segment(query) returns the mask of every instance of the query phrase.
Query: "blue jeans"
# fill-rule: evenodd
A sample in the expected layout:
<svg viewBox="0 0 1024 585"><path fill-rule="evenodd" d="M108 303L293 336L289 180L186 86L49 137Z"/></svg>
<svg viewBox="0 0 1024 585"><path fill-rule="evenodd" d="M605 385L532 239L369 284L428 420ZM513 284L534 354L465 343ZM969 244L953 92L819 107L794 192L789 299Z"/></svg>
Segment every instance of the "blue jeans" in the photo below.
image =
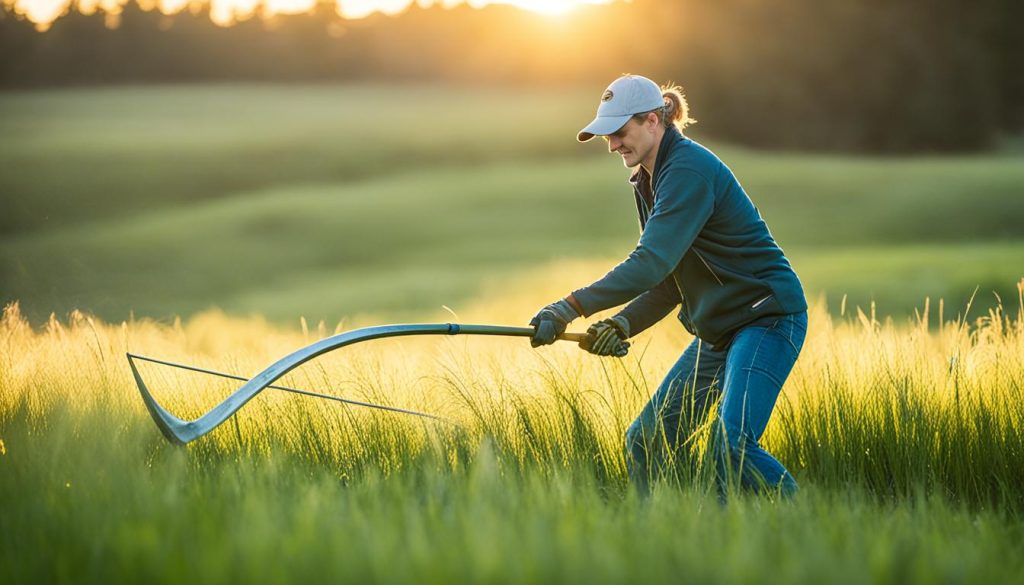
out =
<svg viewBox="0 0 1024 585"><path fill-rule="evenodd" d="M726 351L716 351L696 338L671 369L648 403L626 432L626 457L631 479L644 494L648 491L650 480L660 471L669 454L678 455L696 438L695 432L705 421L710 409L718 398L717 418L712 432L710 448L715 461L716 482L722 495L728 482L737 482L741 487L755 491L777 490L784 495L794 494L798 486L784 466L758 444L768 422L779 393L801 350L807 330L807 312L801 312L779 317L764 318L744 327L737 333Z"/></svg>

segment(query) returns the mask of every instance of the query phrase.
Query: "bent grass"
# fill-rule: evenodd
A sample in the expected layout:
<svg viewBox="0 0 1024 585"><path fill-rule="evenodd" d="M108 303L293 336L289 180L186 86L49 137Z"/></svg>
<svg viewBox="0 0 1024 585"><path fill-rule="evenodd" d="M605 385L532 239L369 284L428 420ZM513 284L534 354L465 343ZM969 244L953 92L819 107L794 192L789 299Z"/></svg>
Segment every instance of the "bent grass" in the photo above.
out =
<svg viewBox="0 0 1024 585"><path fill-rule="evenodd" d="M1020 514L1024 507L1024 279L1017 307L995 309L978 321L933 323L927 306L913 322L897 323L858 311L855 319L834 319L821 302L812 306L808 338L762 442L792 471L805 490L792 503L742 497L723 509L681 463L645 503L629 488L622 451L623 432L689 339L671 319L639 337L625 360L595 358L566 343L533 351L525 341L459 336L373 341L325 356L287 375L282 384L442 415L446 423L332 404L267 390L212 434L180 450L165 443L146 413L123 358L126 350L249 376L287 352L334 331L325 325L289 332L256 318L239 319L212 312L167 324L144 320L109 325L77 312L35 331L11 304L0 321L0 496L10 506L2 515L3 564L14 578L74 579L84 564L90 580L146 574L165 582L198 562L212 577L288 580L299 574L393 577L435 581L464 578L518 581L670 575L681 567L714 580L742 580L766 569L806 582L844 570L851 581L877 580L898 569L923 580L989 573L996 580L1021 569L1021 561L993 564L992 557L1021 559ZM158 400L178 416L195 418L226 397L238 384L146 363L141 370ZM460 322L516 322L547 298L537 291L494 296L461 312ZM364 560L346 564L305 556L311 549L325 554L335 545L361 550ZM279 545L293 551L292 572L275 573L265 555ZM709 557L750 554L744 567L706 564L699 541L715 548ZM701 461L709 425L704 425L683 459ZM919 563L908 568L875 538L899 548ZM482 546L491 537L514 543L515 554ZM252 518L244 533L227 530L237 513ZM944 551L961 555L947 564L923 561ZM245 560L236 566L217 561L217 551ZM759 558L768 549L786 558ZM404 562L387 562L401 548ZM510 555L524 560L510 569ZM57 556L39 555L40 545ZM681 535L694 541L677 547Z"/></svg>

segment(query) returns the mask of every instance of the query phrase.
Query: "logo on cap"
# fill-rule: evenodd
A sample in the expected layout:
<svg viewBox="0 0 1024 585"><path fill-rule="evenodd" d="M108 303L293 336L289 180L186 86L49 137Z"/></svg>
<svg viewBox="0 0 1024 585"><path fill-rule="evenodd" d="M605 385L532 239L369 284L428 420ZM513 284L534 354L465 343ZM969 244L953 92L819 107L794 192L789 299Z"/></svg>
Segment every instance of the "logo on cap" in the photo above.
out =
<svg viewBox="0 0 1024 585"><path fill-rule="evenodd" d="M609 89L604 92L604 93L601 99L602 102L607 102L611 100L614 96L613 92Z"/></svg>

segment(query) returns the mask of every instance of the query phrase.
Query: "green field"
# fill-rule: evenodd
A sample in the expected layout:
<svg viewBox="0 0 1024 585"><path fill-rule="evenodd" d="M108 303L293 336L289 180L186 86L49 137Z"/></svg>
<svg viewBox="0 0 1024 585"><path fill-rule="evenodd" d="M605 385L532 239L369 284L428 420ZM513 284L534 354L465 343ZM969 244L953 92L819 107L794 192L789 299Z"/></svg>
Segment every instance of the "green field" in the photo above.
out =
<svg viewBox="0 0 1024 585"><path fill-rule="evenodd" d="M762 441L795 476L802 489L791 501L734 493L720 504L709 477L711 421L695 430L647 499L627 482L623 432L690 339L672 318L637 336L627 359L599 359L567 343L533 350L525 339L452 337L379 340L325 355L283 377L282 384L441 415L443 424L266 391L214 432L181 449L164 441L143 406L123 354L130 351L249 376L298 348L339 330L400 320L522 324L544 304L596 278L631 250L639 234L625 171L599 144L576 145L573 133L592 114L592 91L551 93L430 86L249 86L211 85L0 93L0 302L6 304L0 331L0 583L47 582L562 582L1007 583L1024 575L1024 171L1020 151L953 157L870 158L753 151L713 141L713 128L694 127L694 137L710 145L737 173L808 289L811 305L808 338ZM180 417L195 418L237 389L237 383L148 364L141 371L159 401Z"/></svg>
<svg viewBox="0 0 1024 585"><path fill-rule="evenodd" d="M1024 322L997 318L974 330L950 321L942 328L834 321L818 305L812 309L808 341L763 441L793 473L803 488L787 502L734 494L727 505L720 505L708 481L705 445L711 425L698 428L676 465L644 500L626 482L621 434L686 341L669 322L643 334L626 360L597 359L567 343L532 351L524 339L408 338L364 343L326 355L286 376L284 384L440 414L455 424L437 423L265 391L214 432L183 448L171 446L156 430L134 386L122 352L136 350L224 371L251 373L325 332L298 334L255 319L240 320L209 314L169 326L143 321L108 326L79 316L36 332L11 309L0 323L0 578L5 582L294 582L301 579L364 582L569 582L678 581L745 583L766 578L788 583L1013 583L1024 570L1024 433ZM226 397L235 383L143 363L141 371L158 399L179 416L195 418ZM495 314L501 321L542 300L543 278L474 302L467 321Z"/></svg>
<svg viewBox="0 0 1024 585"><path fill-rule="evenodd" d="M24 312L35 322L79 308L114 321L136 316L170 317L218 307L233 314L255 313L293 324L300 317L331 322L370 312L392 319L411 318L473 298L485 281L514 282L529 271L565 258L589 258L611 266L633 249L638 229L624 169L601 143L577 145L572 137L594 108L590 92L551 93L424 86L232 86L228 85L0 93L0 301L20 300ZM844 294L850 309L876 301L880 314L908 315L927 298L944 298L952 316L962 310L977 287L977 316L995 303L993 292L1010 299L1024 270L1024 166L1019 152L958 157L862 158L755 152L708 141L747 188L814 299L825 293L836 314ZM588 283L564 281L555 289L561 294ZM699 141L714 130L696 125L693 134Z"/></svg>

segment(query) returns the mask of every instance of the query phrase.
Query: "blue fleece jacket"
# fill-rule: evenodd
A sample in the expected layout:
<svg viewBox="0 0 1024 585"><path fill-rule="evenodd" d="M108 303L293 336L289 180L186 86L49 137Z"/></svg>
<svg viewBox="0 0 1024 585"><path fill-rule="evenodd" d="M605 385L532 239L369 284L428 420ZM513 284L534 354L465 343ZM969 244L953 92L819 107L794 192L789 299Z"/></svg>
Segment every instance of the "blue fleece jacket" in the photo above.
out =
<svg viewBox="0 0 1024 585"><path fill-rule="evenodd" d="M641 238L632 253L597 282L573 292L585 316L632 301L619 313L627 318L633 335L651 326L681 304L678 318L690 333L723 350L740 328L758 319L804 311L808 308L801 283L754 205L728 167L708 149L686 137L673 126L667 129L661 142L652 176L640 166L631 176L641 227Z"/></svg>

